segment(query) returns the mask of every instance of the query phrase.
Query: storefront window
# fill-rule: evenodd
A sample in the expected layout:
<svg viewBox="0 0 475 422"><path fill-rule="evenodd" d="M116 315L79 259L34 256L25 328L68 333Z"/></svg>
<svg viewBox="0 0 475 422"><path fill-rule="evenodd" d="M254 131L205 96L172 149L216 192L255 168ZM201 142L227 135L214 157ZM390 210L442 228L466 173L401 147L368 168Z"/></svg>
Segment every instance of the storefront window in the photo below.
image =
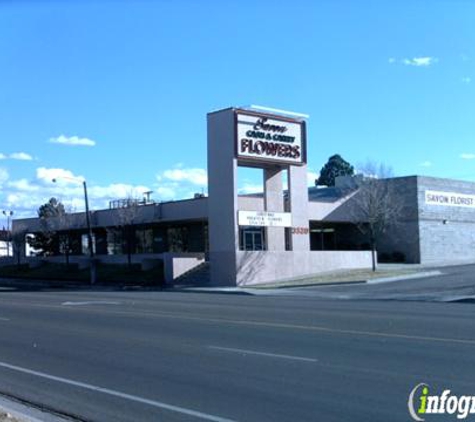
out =
<svg viewBox="0 0 475 422"><path fill-rule="evenodd" d="M240 227L240 250L251 251L261 251L266 249L265 242L265 232L263 227Z"/></svg>
<svg viewBox="0 0 475 422"><path fill-rule="evenodd" d="M187 227L178 226L176 227L172 227L168 228L167 232L169 252L188 252L188 231Z"/></svg>
<svg viewBox="0 0 475 422"><path fill-rule="evenodd" d="M136 229L136 253L153 253L153 244L154 238L153 229Z"/></svg>
<svg viewBox="0 0 475 422"><path fill-rule="evenodd" d="M117 228L107 229L107 254L112 255L123 254L123 240L122 231Z"/></svg>
<svg viewBox="0 0 475 422"><path fill-rule="evenodd" d="M82 254L85 255L89 255L88 235L86 234L82 234L81 238L82 250ZM95 236L93 232L92 237L92 242L93 252L95 255L96 251L96 245Z"/></svg>

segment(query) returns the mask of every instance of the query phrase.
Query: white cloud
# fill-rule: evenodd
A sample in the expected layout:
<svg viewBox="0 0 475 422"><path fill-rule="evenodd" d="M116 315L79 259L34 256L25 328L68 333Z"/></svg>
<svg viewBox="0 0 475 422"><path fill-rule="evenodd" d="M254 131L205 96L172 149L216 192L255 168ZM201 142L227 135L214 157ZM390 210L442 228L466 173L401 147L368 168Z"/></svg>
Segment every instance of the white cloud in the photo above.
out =
<svg viewBox="0 0 475 422"><path fill-rule="evenodd" d="M58 144L74 146L89 146L91 147L96 145L96 141L86 138L81 138L77 136L67 137L65 135L61 135L58 137L54 138L50 138L49 142L51 143Z"/></svg>
<svg viewBox="0 0 475 422"><path fill-rule="evenodd" d="M96 185L88 180L87 184L88 190L88 194L91 204L91 208L99 209L108 207L111 200L123 199L131 197L141 199L146 191L153 191L152 199L159 200L169 200L184 197L180 194L179 183L171 181L162 186L151 187L143 185L135 185L124 183L115 183L107 185ZM37 181L43 185L42 190L46 196L55 196L60 197L63 203L69 205L75 209L84 209L84 195L82 183L84 177L79 175L75 175L72 171L59 168L49 168L41 167L37 169ZM18 181L16 186L25 190L33 190L32 186L29 186L23 182ZM57 179L57 184L52 183L52 179ZM45 202L44 198L42 201L38 202L40 204ZM45 188L50 190L45 192Z"/></svg>
<svg viewBox="0 0 475 422"><path fill-rule="evenodd" d="M393 57L392 57L388 59L388 63L392 64L396 63L397 60Z"/></svg>
<svg viewBox="0 0 475 422"><path fill-rule="evenodd" d="M161 174L157 176L157 180L160 181L166 180L174 182L185 182L190 183L193 185L206 187L208 182L207 178L207 174L206 170L199 168L176 168L174 169L166 170Z"/></svg>
<svg viewBox="0 0 475 422"><path fill-rule="evenodd" d="M14 210L16 218L29 218L37 216L37 211L40 206L48 201L51 197L56 196L48 190L39 192L32 192L10 191L6 196L5 202L8 208Z"/></svg>
<svg viewBox="0 0 475 422"><path fill-rule="evenodd" d="M0 168L0 185L3 185L9 178L9 174L7 170L3 168Z"/></svg>
<svg viewBox="0 0 475 422"><path fill-rule="evenodd" d="M7 206L15 210L15 215L23 217L28 217L35 216L38 208L52 197L67 198L67 201L64 201L65 205L69 204L75 197L82 198L82 187L76 184L73 173L67 170L61 169L50 169L42 167L36 170L36 178L32 180L24 179L12 180L5 184L3 191L4 197L3 199ZM57 184L52 183L52 179L61 176L73 177L74 180L62 181ZM68 187L73 183L72 188Z"/></svg>
<svg viewBox="0 0 475 422"><path fill-rule="evenodd" d="M156 175L157 182L154 186L154 193L159 200L170 200L192 198L195 193L202 193L207 189L208 179L206 170L201 168L186 168L183 163L179 163L174 166L174 168L165 170Z"/></svg>
<svg viewBox="0 0 475 422"><path fill-rule="evenodd" d="M475 154L473 153L462 153L461 155L460 153L460 158L467 160L470 160L475 159Z"/></svg>
<svg viewBox="0 0 475 422"><path fill-rule="evenodd" d="M3 153L0 153L0 160L12 159L16 160L29 161L33 160L33 157L31 155L24 152L17 152L15 153L14 153L7 155Z"/></svg>
<svg viewBox="0 0 475 422"><path fill-rule="evenodd" d="M437 58L433 57L425 56L427 57L422 57L406 58L402 59L402 63L405 65L409 66L422 67L427 67L434 64L438 62Z"/></svg>
<svg viewBox="0 0 475 422"><path fill-rule="evenodd" d="M54 178L58 184L58 185L77 184L84 180L84 176L78 176L74 175L71 171L59 168L49 168L41 167L36 169L36 175L37 179L43 182L48 184L53 183Z"/></svg>
<svg viewBox="0 0 475 422"><path fill-rule="evenodd" d="M239 189L238 187L238 193L240 194L244 194L244 195L248 194L263 193L263 188L262 184L257 184L249 183L245 182Z"/></svg>
<svg viewBox="0 0 475 422"><path fill-rule="evenodd" d="M421 57L405 58L400 61L403 65L408 66L423 67L427 67L432 65L438 62L440 60L436 57L433 57L427 56L425 57ZM390 60L389 58L389 63L395 63L396 59L392 58Z"/></svg>
<svg viewBox="0 0 475 422"><path fill-rule="evenodd" d="M8 187L19 191L26 192L34 192L39 191L40 187L38 185L32 184L29 180L25 179L21 179L17 180L8 182Z"/></svg>
<svg viewBox="0 0 475 422"><path fill-rule="evenodd" d="M9 155L9 158L17 160L28 161L34 160L32 159L34 158L30 155L24 152L16 152L18 153L13 153Z"/></svg>
<svg viewBox="0 0 475 422"><path fill-rule="evenodd" d="M40 167L36 171L36 176L31 180L24 178L16 180L9 180L8 171L0 169L0 183L4 206L9 207L15 211L15 215L25 217L36 216L37 209L52 197L56 197L64 204L67 209L78 211L84 211L84 193L82 183L84 179L82 175L78 175L69 169ZM87 180L89 202L91 210L108 209L110 200L123 199L129 197L142 199L144 192L153 190L152 198L156 201L164 201L188 198L192 198L194 193L203 191L207 177L204 169L187 169L183 167L165 171L156 176L159 181L151 186L116 183L105 185L97 185L91 180ZM57 179L57 183L53 183L51 179ZM247 190L251 190L248 185Z"/></svg>
<svg viewBox="0 0 475 422"><path fill-rule="evenodd" d="M378 174L376 172L372 171L374 169L370 169L370 171L369 171L362 169L358 169L354 172L358 175L365 177L363 178L376 179L380 178Z"/></svg>
<svg viewBox="0 0 475 422"><path fill-rule="evenodd" d="M150 190L150 188L146 186L125 184L121 183L117 183L104 186L92 186L88 188L88 193L91 198L111 200L120 199L131 198L135 198L142 199L143 193Z"/></svg>
<svg viewBox="0 0 475 422"><path fill-rule="evenodd" d="M461 77L461 81L466 84L470 84L472 80L471 77L463 77L462 79Z"/></svg>
<svg viewBox="0 0 475 422"><path fill-rule="evenodd" d="M3 190L5 206L15 210L15 214L26 217L36 215L36 210L52 197L58 198L68 209L80 211L84 211L84 192L82 184L83 177L76 175L69 170L57 168L51 168L39 167L36 172L36 178L31 181L23 179L8 181L5 185ZM96 185L91 182L88 186L88 196L91 210L104 209L109 207L109 201L131 197L141 199L144 192L152 190L147 186L118 183L102 186ZM0 170L0 182L8 180L8 174ZM57 183L52 182L52 178L57 178Z"/></svg>
<svg viewBox="0 0 475 422"><path fill-rule="evenodd" d="M319 178L321 174L310 170L308 170L307 175L307 185L310 186L315 186L315 180Z"/></svg>
<svg viewBox="0 0 475 422"><path fill-rule="evenodd" d="M430 161L425 161L421 163L420 164L421 167L425 167L427 168L432 166L434 164Z"/></svg>
<svg viewBox="0 0 475 422"><path fill-rule="evenodd" d="M156 192L157 197L162 200L171 200L176 198L177 196L177 189L174 188L169 186L165 187L161 186L163 187L157 187L154 192L155 194Z"/></svg>
<svg viewBox="0 0 475 422"><path fill-rule="evenodd" d="M7 206L11 208L16 208L21 202L21 204L25 204L23 199L22 196L23 195L12 193L14 194L10 193L12 194L8 194L6 199L7 203Z"/></svg>

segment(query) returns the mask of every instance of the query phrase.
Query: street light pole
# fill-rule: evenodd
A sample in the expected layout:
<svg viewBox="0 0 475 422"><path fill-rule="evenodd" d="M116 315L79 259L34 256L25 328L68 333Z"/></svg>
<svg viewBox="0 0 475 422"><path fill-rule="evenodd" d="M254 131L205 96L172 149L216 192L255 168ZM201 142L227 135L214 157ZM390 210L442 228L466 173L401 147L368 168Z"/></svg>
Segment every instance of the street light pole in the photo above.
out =
<svg viewBox="0 0 475 422"><path fill-rule="evenodd" d="M96 280L96 264L94 258L93 241L91 224L90 219L89 204L87 190L87 185L85 180L83 180L83 184L85 204L86 220L87 228L88 232L87 236L88 240L88 244L90 259L90 283L91 285L95 284Z"/></svg>
<svg viewBox="0 0 475 422"><path fill-rule="evenodd" d="M87 231L87 240L89 252L90 260L90 285L95 284L96 280L96 267L94 258L93 241L92 230L90 218L89 205L87 189L87 185L85 180L82 181L84 192L85 208ZM66 176L60 176L60 178L74 180L72 181L78 182L78 179L70 178ZM58 182L56 178L52 179L54 183Z"/></svg>
<svg viewBox="0 0 475 422"><path fill-rule="evenodd" d="M86 221L88 233L87 236L88 240L88 244L90 259L90 281L91 285L96 283L96 264L94 258L93 241L91 224L90 219L89 205L87 189L87 185L85 180L83 180L84 197L85 201Z"/></svg>
<svg viewBox="0 0 475 422"><path fill-rule="evenodd" d="M92 261L93 257L94 259L93 243L92 230L90 220L89 205L88 198L86 181L85 180L81 183L83 183L84 195L85 202L86 220L87 227L88 233L87 232L89 254Z"/></svg>
<svg viewBox="0 0 475 422"><path fill-rule="evenodd" d="M7 245L7 257L11 256L10 255L10 244L12 239L10 226L11 224L11 217L14 213L13 211L9 210L10 211L2 210L3 214L7 217L7 237L6 241Z"/></svg>

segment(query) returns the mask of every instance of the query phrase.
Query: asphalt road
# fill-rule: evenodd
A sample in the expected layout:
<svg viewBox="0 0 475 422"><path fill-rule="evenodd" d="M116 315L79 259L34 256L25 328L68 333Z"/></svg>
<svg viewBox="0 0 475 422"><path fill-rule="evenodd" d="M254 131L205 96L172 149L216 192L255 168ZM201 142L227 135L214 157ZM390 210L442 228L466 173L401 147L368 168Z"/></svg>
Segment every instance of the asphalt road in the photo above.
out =
<svg viewBox="0 0 475 422"><path fill-rule="evenodd" d="M428 383L435 392L448 388L460 395L475 395L475 340L474 305L469 303L446 303L318 299L314 297L263 296L161 292L0 292L0 392L48 407L83 420L98 421L190 421L198 420L291 421L410 421L407 405L408 397L413 387L422 382Z"/></svg>

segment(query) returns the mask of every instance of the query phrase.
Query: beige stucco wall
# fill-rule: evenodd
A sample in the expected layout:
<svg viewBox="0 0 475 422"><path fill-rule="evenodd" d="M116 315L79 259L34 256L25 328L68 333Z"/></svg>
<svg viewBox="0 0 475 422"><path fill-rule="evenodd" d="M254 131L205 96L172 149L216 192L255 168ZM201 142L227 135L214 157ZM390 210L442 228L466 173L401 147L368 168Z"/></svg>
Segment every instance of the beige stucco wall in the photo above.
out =
<svg viewBox="0 0 475 422"><path fill-rule="evenodd" d="M255 284L277 282L289 279L310 276L329 271L347 269L362 269L371 268L371 251L301 251L287 252L255 251L239 251L236 256L237 260L237 286L246 286Z"/></svg>

